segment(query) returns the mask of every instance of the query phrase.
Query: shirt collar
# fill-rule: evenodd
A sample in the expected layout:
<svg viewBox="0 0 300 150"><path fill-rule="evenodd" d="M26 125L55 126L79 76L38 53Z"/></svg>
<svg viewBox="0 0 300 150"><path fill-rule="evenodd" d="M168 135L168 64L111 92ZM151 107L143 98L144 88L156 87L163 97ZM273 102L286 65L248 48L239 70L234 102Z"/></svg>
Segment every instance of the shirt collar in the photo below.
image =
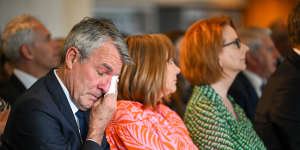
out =
<svg viewBox="0 0 300 150"><path fill-rule="evenodd" d="M19 69L15 68L13 72L15 75L22 83L25 87L27 89L29 89L37 80L37 78Z"/></svg>
<svg viewBox="0 0 300 150"><path fill-rule="evenodd" d="M256 74L248 70L244 70L243 72L245 76L249 79L250 82L253 86L258 96L259 97L260 97L262 93L261 88L261 87L266 81L264 80Z"/></svg>
<svg viewBox="0 0 300 150"><path fill-rule="evenodd" d="M54 73L56 77L59 82L60 86L62 87L63 91L65 94L67 98L69 104L71 108L74 115L75 115L75 114L78 110L78 108L77 107L71 99L69 91L67 89L63 83L60 79L56 72L56 68L54 71Z"/></svg>

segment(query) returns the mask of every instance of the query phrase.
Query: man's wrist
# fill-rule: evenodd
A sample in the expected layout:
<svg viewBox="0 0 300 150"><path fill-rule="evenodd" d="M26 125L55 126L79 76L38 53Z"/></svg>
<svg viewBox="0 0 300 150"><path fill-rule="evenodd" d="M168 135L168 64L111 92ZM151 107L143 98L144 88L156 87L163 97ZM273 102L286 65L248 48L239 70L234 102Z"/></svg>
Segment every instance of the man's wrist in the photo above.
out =
<svg viewBox="0 0 300 150"><path fill-rule="evenodd" d="M105 128L104 127L96 126L96 127L91 125L89 129L87 139L88 139L97 143L100 145L101 145L101 144L105 130Z"/></svg>

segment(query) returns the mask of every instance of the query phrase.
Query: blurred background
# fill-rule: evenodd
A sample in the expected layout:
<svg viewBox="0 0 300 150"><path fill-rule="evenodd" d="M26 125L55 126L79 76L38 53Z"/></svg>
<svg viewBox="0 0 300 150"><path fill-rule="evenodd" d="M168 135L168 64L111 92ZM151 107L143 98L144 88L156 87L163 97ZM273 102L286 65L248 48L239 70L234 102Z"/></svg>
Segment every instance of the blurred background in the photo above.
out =
<svg viewBox="0 0 300 150"><path fill-rule="evenodd" d="M33 15L42 21L56 38L61 37L65 37L73 25L81 20L84 16L89 16L98 18L103 17L110 18L116 24L123 34L127 35L145 33L165 32L171 30L175 30L179 29L184 30L195 21L201 19L224 14L232 17L237 27L242 26L256 26L269 27L271 23L279 20L285 23L289 12L298 0L0 0L0 31L2 32L6 24L13 18L25 13Z"/></svg>

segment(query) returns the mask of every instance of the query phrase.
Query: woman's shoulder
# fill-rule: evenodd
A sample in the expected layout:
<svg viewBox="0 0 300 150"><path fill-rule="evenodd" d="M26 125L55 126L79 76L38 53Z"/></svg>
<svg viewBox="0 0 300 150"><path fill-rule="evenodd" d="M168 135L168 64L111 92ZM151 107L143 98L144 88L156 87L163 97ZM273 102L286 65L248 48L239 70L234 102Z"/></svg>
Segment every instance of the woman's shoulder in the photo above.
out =
<svg viewBox="0 0 300 150"><path fill-rule="evenodd" d="M143 104L140 103L135 101L125 100L119 100L117 103L117 107L116 111L112 120L112 122L119 123L130 123L140 121L142 121L144 117L144 109Z"/></svg>
<svg viewBox="0 0 300 150"><path fill-rule="evenodd" d="M117 110L119 110L119 111L124 109L128 111L128 110L137 111L142 109L143 105L143 104L140 103L135 101L125 100L118 100L117 105Z"/></svg>
<svg viewBox="0 0 300 150"><path fill-rule="evenodd" d="M164 104L159 104L158 107L159 110L165 112L171 113L175 113L175 111L174 111L170 108Z"/></svg>
<svg viewBox="0 0 300 150"><path fill-rule="evenodd" d="M212 116L212 118L216 117L220 106L215 99L216 99L216 96L213 94L209 93L209 89L205 86L195 86L194 91L188 103L185 114L185 119L186 117L190 117L193 118L198 116L196 115L195 117L195 114L196 112L211 118Z"/></svg>
<svg viewBox="0 0 300 150"><path fill-rule="evenodd" d="M188 105L197 106L203 105L212 106L214 103L215 102L211 100L208 96L199 94L200 93L193 93L188 103Z"/></svg>
<svg viewBox="0 0 300 150"><path fill-rule="evenodd" d="M166 118L170 120L175 120L173 121L177 120L182 121L182 120L178 114L173 110L167 106L163 104L159 104L158 109L159 113L166 117Z"/></svg>
<svg viewBox="0 0 300 150"><path fill-rule="evenodd" d="M117 107L116 112L120 112L132 114L133 113L141 113L143 110L143 104L142 104L138 102L127 100L119 100L117 103Z"/></svg>

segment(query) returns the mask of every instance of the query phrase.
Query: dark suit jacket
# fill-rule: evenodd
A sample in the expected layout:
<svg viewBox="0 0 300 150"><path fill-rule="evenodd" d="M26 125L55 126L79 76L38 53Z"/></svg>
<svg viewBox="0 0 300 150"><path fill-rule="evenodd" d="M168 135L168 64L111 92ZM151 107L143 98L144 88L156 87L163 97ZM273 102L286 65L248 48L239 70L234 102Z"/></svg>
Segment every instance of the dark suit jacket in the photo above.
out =
<svg viewBox="0 0 300 150"><path fill-rule="evenodd" d="M242 72L238 74L231 86L229 90L229 95L233 97L237 104L238 103L245 112L247 117L252 121L250 122L254 122L254 118L256 109L256 106L258 102L258 96L253 86L247 77Z"/></svg>
<svg viewBox="0 0 300 150"><path fill-rule="evenodd" d="M300 56L296 54L293 50L290 50L287 55L287 57L280 65L276 72L272 75L263 91L262 96L258 103L255 118L255 128L259 136L261 137L268 149L273 150L300 150L300 83Z"/></svg>
<svg viewBox="0 0 300 150"><path fill-rule="evenodd" d="M18 97L23 94L26 90L26 89L22 82L13 74L12 74L10 78L8 80L4 80L0 82L0 97L4 99L6 101L11 105L13 105Z"/></svg>
<svg viewBox="0 0 300 150"><path fill-rule="evenodd" d="M88 140L85 142L81 142L80 135L73 113L66 97L52 69L47 75L39 80L27 91L16 102L12 109L4 132L2 141L4 147L10 150L87 150L101 150L106 148L110 149L104 135L103 139L101 149L98 144L92 141Z"/></svg>

